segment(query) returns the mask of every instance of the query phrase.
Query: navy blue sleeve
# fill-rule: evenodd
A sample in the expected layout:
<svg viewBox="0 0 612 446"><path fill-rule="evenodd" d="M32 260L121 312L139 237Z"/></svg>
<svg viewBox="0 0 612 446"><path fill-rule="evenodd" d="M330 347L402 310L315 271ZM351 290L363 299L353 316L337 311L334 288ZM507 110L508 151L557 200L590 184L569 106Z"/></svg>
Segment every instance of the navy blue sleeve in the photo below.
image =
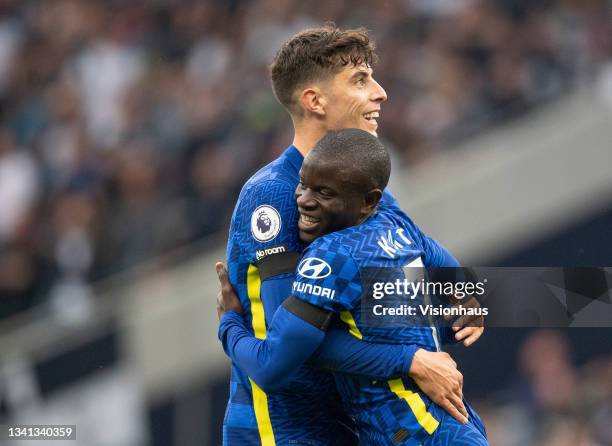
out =
<svg viewBox="0 0 612 446"><path fill-rule="evenodd" d="M325 337L325 332L304 321L281 306L276 312L268 331L266 339L257 339L249 332L243 319L240 315L234 312L226 312L221 320L218 334L225 351L235 363L252 378L263 391L268 392L282 389L292 381L293 372L310 357L319 346Z"/></svg>
<svg viewBox="0 0 612 446"><path fill-rule="evenodd" d="M426 236L422 236L426 245L426 267L450 267L455 268L460 267L460 265L456 258L443 246L437 241ZM455 337L455 333L451 326L443 326L438 328L440 339L442 345L449 345L459 343Z"/></svg>
<svg viewBox="0 0 612 446"><path fill-rule="evenodd" d="M348 333L340 330L332 330L326 333L281 307L276 311L265 340L255 338L247 328L243 318L235 312L227 312L220 321L219 336L227 355L242 369L265 391L269 392L285 388L292 380L293 372L317 351L313 358L315 364L340 372L363 375L378 379L395 377L409 372L413 357L418 347L411 345L377 344L361 341Z"/></svg>
<svg viewBox="0 0 612 446"><path fill-rule="evenodd" d="M334 371L366 376L376 379L389 379L408 374L414 355L419 348L415 345L391 344L380 344L359 340L345 330L333 329L328 331L322 344L312 357L311 364Z"/></svg>
<svg viewBox="0 0 612 446"><path fill-rule="evenodd" d="M421 230L408 216L401 208L396 199L388 189L385 189L381 201L380 205L399 215L403 220L408 222L410 237L414 238L421 247L425 254L424 267L459 267L460 265L456 258L443 246L436 240L424 234Z"/></svg>
<svg viewBox="0 0 612 446"><path fill-rule="evenodd" d="M381 203L390 210L399 214L401 218L408 222L409 236L415 240L421 247L425 255L423 264L425 268L436 267L451 267L455 268L461 266L457 259L441 244L436 240L424 234L418 226L403 212L394 196L386 189L385 189ZM444 345L460 342L455 339L455 333L450 326L439 327L440 342Z"/></svg>
<svg viewBox="0 0 612 446"><path fill-rule="evenodd" d="M426 257L430 260L426 266L433 267L449 267L456 268L460 267L458 260L443 246L437 241L426 236L424 236L425 243L427 244L429 254ZM443 345L448 345L455 344L459 342L455 337L455 333L451 326L439 327L440 340Z"/></svg>
<svg viewBox="0 0 612 446"><path fill-rule="evenodd" d="M426 258L425 267L460 267L458 260L443 246L438 241L427 236L423 235L423 241L425 246Z"/></svg>

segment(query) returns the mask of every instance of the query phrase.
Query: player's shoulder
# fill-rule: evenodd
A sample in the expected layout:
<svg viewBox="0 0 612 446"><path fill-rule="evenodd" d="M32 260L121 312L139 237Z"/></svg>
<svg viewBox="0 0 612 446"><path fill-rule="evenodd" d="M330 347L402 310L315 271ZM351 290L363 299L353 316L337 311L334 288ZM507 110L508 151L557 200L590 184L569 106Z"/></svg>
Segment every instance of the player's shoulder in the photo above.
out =
<svg viewBox="0 0 612 446"><path fill-rule="evenodd" d="M245 184L237 202L232 221L232 231L240 230L252 233L256 241L264 243L272 240L283 231L292 231L297 224L297 208L294 198L295 187L284 179L278 178L274 179L262 179Z"/></svg>
<svg viewBox="0 0 612 446"><path fill-rule="evenodd" d="M368 219L367 221L359 225L351 227L322 236L313 241L304 252L304 256L331 257L337 258L339 255L343 258L350 258L356 261L364 257L364 254L371 253L378 237L386 230L393 227L391 222L387 219Z"/></svg>
<svg viewBox="0 0 612 446"><path fill-rule="evenodd" d="M295 147L291 146L277 158L261 168L247 180L243 187L243 192L251 191L275 185L279 188L289 187L294 189L297 184L299 171L304 157L299 153Z"/></svg>
<svg viewBox="0 0 612 446"><path fill-rule="evenodd" d="M382 212L378 212L361 224L317 238L309 247L303 256L331 259L343 258L351 261L360 266L395 264L403 258L417 255L420 249L407 237L407 231L403 219Z"/></svg>
<svg viewBox="0 0 612 446"><path fill-rule="evenodd" d="M299 181L298 176L300 161L296 159L291 159L287 152L293 153L288 149L281 156L259 170L245 182L240 193L236 207L236 209L251 212L257 207L262 204L266 204L273 207L279 212L288 207L291 211L295 208L294 197L295 189Z"/></svg>
<svg viewBox="0 0 612 446"><path fill-rule="evenodd" d="M239 198L239 202L250 196L266 193L289 191L293 193L298 182L298 178L290 175L286 172L279 170L274 166L268 165L261 169L245 182L243 186ZM269 195L269 198L273 199L275 195Z"/></svg>
<svg viewBox="0 0 612 446"><path fill-rule="evenodd" d="M318 239L313 242L321 245L332 246L332 245L341 246L346 250L352 252L359 252L363 247L363 245L376 238L381 234L391 229L404 226L402 220L383 212L377 212L361 224L328 234Z"/></svg>
<svg viewBox="0 0 612 446"><path fill-rule="evenodd" d="M294 251L301 252L302 248L297 235L297 224L298 214L294 196L298 180L299 166L301 162L299 151L290 148L278 158L262 168L251 177L245 184L242 189L231 220L228 249L233 254L227 258L239 256L254 261L267 253Z"/></svg>

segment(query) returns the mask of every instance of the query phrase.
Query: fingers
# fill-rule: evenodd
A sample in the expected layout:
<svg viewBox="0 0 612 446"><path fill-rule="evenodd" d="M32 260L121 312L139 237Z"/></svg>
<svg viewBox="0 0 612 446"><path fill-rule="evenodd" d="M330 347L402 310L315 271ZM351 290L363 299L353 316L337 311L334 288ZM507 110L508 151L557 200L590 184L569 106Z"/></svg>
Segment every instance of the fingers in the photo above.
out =
<svg viewBox="0 0 612 446"><path fill-rule="evenodd" d="M465 327L478 327L484 325L484 318L478 314L473 315L464 315L458 318L453 322L452 327L454 331L458 331ZM463 308L480 308L481 306L479 302L474 298L472 298L467 301L461 304ZM453 316L449 316L446 320L450 320ZM454 308L458 308L458 304L452 307Z"/></svg>
<svg viewBox="0 0 612 446"><path fill-rule="evenodd" d="M411 366L411 376L422 391L437 404L442 407L451 415L462 423L466 423L468 414L462 399L463 376L457 368L457 364L447 352L427 352L423 350L419 350L415 353L412 366L416 367L416 364L420 364L418 369L425 372L421 373L415 368L414 373Z"/></svg>
<svg viewBox="0 0 612 446"><path fill-rule="evenodd" d="M468 346L472 344L480 338L484 331L484 327L480 326L474 326L470 327L465 327L458 331L455 335L455 339L459 341L463 340L464 345Z"/></svg>
<svg viewBox="0 0 612 446"><path fill-rule="evenodd" d="M222 315L228 310L228 306L224 296L230 294L233 290L229 281L228 274L226 267L224 263L219 261L215 263L215 268L221 287L221 291L217 295L216 304L218 317L221 318Z"/></svg>
<svg viewBox="0 0 612 446"><path fill-rule="evenodd" d="M229 280L227 268L223 262L216 262L215 267L217 273L221 288L222 293L228 296L234 294L233 288Z"/></svg>
<svg viewBox="0 0 612 446"><path fill-rule="evenodd" d="M221 286L221 290L217 297L217 308L223 313L227 311L234 311L242 315L243 309L240 300L229 280L227 268L223 262L216 262L215 267L219 280Z"/></svg>
<svg viewBox="0 0 612 446"><path fill-rule="evenodd" d="M466 424L468 421L468 416L467 411L462 401L454 395L437 403L443 408L452 416L461 423Z"/></svg>
<svg viewBox="0 0 612 446"><path fill-rule="evenodd" d="M480 328L478 327L465 327L461 329L455 334L455 338L458 342L472 335L476 329Z"/></svg>
<svg viewBox="0 0 612 446"><path fill-rule="evenodd" d="M480 303L475 298L471 297L468 299L457 299L451 302L451 308L459 308L460 306L464 308L480 308ZM444 315L444 319L449 320L453 319L454 316L452 314Z"/></svg>
<svg viewBox="0 0 612 446"><path fill-rule="evenodd" d="M223 271L225 268L225 266L223 262L219 261L218 260L215 264L215 268L218 275L220 275Z"/></svg>
<svg viewBox="0 0 612 446"><path fill-rule="evenodd" d="M453 330L456 331L460 330L461 328L471 326L471 327L478 326L483 326L484 320L482 316L478 314L473 315L464 315L455 320L452 324Z"/></svg>
<svg viewBox="0 0 612 446"><path fill-rule="evenodd" d="M466 347L470 346L471 345L479 339L482 335L484 331L484 327L471 327L472 329L472 333L467 336L465 340L463 342Z"/></svg>
<svg viewBox="0 0 612 446"><path fill-rule="evenodd" d="M229 284L228 273L226 267L223 262L216 262L215 267L221 286L226 286L224 285Z"/></svg>
<svg viewBox="0 0 612 446"><path fill-rule="evenodd" d="M464 328L470 327L473 328L479 328L484 326L484 319L481 315L466 316L462 316L452 323L452 327L453 331L457 332Z"/></svg>
<svg viewBox="0 0 612 446"><path fill-rule="evenodd" d="M465 425L468 421L468 415L467 410L464 405L462 399L455 394L451 394L448 399L449 405L452 408L449 412L452 416Z"/></svg>
<svg viewBox="0 0 612 446"><path fill-rule="evenodd" d="M223 303L223 299L221 291L220 293L219 291L217 295L216 306L217 313L219 320L223 314L225 310Z"/></svg>

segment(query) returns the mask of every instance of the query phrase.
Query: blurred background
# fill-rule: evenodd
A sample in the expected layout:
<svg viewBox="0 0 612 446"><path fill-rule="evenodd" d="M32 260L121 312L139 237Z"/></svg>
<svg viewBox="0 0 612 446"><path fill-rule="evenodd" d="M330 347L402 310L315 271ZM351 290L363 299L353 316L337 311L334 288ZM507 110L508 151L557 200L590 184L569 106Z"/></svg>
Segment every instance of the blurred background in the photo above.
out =
<svg viewBox="0 0 612 446"><path fill-rule="evenodd" d="M228 389L228 364L216 338L214 260L223 258L229 218L242 183L256 170L280 154L292 141L291 122L271 93L267 68L280 44L295 32L333 19L341 27L367 26L377 42L379 61L374 74L390 96L381 111L380 136L393 153L394 169L391 188L406 211L428 233L446 244L466 266L612 266L612 3L604 0L388 0L377 2L335 0L318 4L293 0L214 1L4 0L0 2L0 423L78 424L76 445L217 445ZM612 445L612 327L593 329L549 330L489 329L475 347L451 349L466 377L465 393L483 415L493 445Z"/></svg>

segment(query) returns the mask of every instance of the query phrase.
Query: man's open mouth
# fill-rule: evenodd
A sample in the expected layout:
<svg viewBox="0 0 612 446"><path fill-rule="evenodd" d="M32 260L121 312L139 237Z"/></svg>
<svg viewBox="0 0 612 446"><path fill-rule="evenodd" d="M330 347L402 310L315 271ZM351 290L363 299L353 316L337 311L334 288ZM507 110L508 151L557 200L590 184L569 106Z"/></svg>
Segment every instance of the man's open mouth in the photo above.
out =
<svg viewBox="0 0 612 446"><path fill-rule="evenodd" d="M376 121L377 118L379 118L379 112L377 111L372 111L374 112L370 112L363 115L366 120L371 121Z"/></svg>
<svg viewBox="0 0 612 446"><path fill-rule="evenodd" d="M302 214L300 214L300 218L298 224L299 228L303 230L308 230L313 228L316 227L321 220L317 218L308 215Z"/></svg>

